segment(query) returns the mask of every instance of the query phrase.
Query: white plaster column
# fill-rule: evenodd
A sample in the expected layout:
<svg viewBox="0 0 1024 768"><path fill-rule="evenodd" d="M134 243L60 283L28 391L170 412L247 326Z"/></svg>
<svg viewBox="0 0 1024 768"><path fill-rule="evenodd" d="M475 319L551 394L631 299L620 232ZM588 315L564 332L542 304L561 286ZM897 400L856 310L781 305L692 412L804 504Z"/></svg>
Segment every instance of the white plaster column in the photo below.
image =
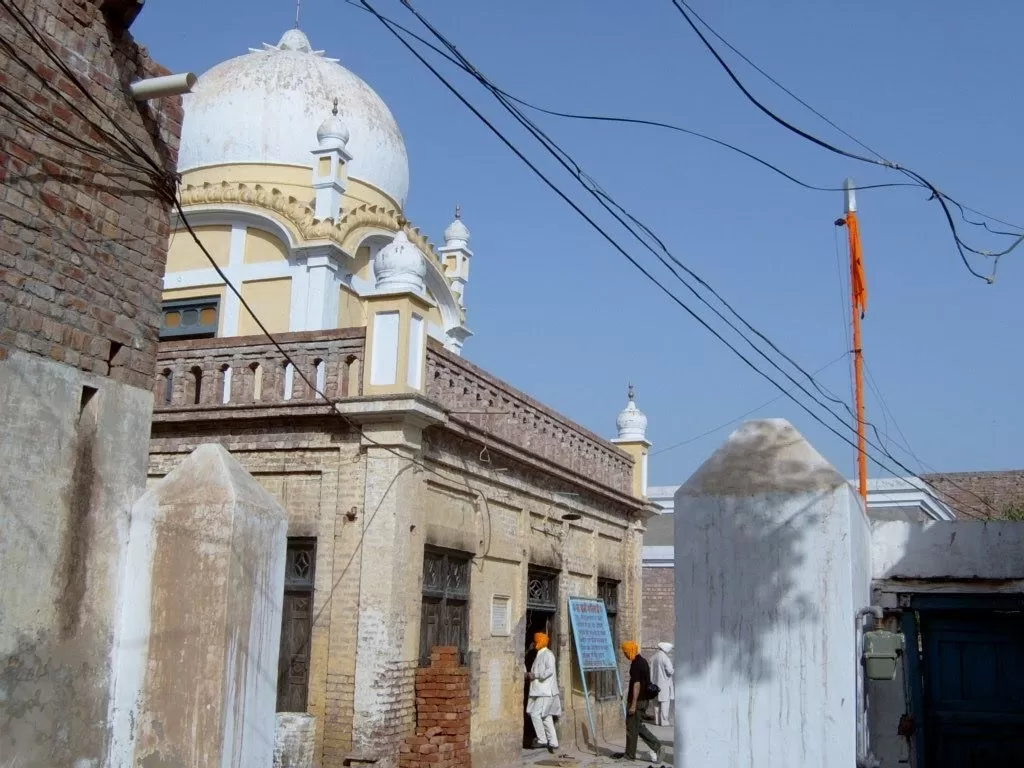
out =
<svg viewBox="0 0 1024 768"><path fill-rule="evenodd" d="M308 275L306 297L304 303L304 330L323 330L337 327L341 284L338 274L338 265L326 248L311 249L305 260Z"/></svg>
<svg viewBox="0 0 1024 768"><path fill-rule="evenodd" d="M751 768L788 768L795 766L846 768L856 765L858 722L862 705L858 697L857 613L870 601L870 533L868 519L853 488L787 421L776 419L745 423L677 492L675 498L675 651L675 765L744 766Z"/></svg>
<svg viewBox="0 0 1024 768"><path fill-rule="evenodd" d="M241 284L239 280L243 268L246 243L247 228L244 224L236 223L232 225L231 232L228 268L225 271L229 279L236 288L241 292ZM241 301L235 293L225 286L224 294L223 317L223 336L236 336L238 332L241 307Z"/></svg>

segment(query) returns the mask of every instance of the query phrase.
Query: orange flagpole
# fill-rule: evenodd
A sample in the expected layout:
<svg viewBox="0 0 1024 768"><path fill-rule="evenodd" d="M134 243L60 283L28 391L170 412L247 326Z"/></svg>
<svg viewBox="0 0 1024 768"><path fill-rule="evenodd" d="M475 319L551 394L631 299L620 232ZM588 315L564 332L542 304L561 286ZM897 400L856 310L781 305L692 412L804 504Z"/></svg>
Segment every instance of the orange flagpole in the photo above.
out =
<svg viewBox="0 0 1024 768"><path fill-rule="evenodd" d="M854 366L855 386L855 403L857 422L859 491L866 507L868 490L867 485L868 465L866 443L866 429L864 395L862 333L861 324L867 305L867 288L860 241L855 192L852 179L847 179L845 185L846 221L849 241L850 255Z"/></svg>

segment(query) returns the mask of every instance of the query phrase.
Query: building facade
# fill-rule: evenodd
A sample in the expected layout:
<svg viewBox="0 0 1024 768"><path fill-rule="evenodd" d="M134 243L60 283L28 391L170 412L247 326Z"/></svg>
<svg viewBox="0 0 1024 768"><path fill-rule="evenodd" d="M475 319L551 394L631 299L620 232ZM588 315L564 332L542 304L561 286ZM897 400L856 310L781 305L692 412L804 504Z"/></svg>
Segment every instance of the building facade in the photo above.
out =
<svg viewBox="0 0 1024 768"><path fill-rule="evenodd" d="M643 495L646 442L621 424L616 442L601 438L463 359L471 236L458 211L437 248L407 219L408 161L400 132L386 106L364 82L313 48L303 32L290 29L278 43L222 63L203 75L185 104L181 160L184 219L177 221L164 282L163 320L155 380L150 476L155 482L202 442L220 442L286 509L290 519L277 708L283 712L307 711L316 717L314 756L326 768L357 758L395 766L404 750L432 747L413 741L418 717L414 680L437 646L456 646L470 681L469 751L478 765L516 762L528 733L524 719L525 652L535 630L551 634L566 711L559 726L564 741L602 741L623 728L614 675L600 674L590 681L600 733L587 734L582 685L574 665L567 601L570 596L604 597L617 639L636 637L640 630L641 546L649 506Z"/></svg>

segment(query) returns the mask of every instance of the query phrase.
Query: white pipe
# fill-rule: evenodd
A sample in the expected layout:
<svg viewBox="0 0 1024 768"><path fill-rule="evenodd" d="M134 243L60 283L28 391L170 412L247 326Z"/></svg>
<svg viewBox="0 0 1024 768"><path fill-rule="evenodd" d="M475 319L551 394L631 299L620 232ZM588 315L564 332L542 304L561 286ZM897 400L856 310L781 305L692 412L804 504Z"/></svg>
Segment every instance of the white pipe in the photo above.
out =
<svg viewBox="0 0 1024 768"><path fill-rule="evenodd" d="M144 79L131 84L130 88L133 98L137 101L144 101L171 96L177 96L191 92L192 87L197 83L197 76L192 73L178 74Z"/></svg>

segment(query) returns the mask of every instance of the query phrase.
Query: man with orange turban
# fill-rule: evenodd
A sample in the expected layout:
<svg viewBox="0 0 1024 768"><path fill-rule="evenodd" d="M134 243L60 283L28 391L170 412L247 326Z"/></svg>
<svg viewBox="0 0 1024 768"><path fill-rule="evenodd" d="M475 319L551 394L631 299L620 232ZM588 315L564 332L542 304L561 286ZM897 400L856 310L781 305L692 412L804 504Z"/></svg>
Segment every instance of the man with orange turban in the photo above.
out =
<svg viewBox="0 0 1024 768"><path fill-rule="evenodd" d="M636 750L638 738L643 740L654 753L654 764L660 763L662 744L649 730L642 720L643 707L646 706L646 702L657 695L652 688L650 667L647 661L639 652L639 645L634 641L624 641L621 647L622 652L631 663L629 681L626 695L627 717L627 739L625 752L612 755L616 759L626 758L636 761Z"/></svg>
<svg viewBox="0 0 1024 768"><path fill-rule="evenodd" d="M539 747L546 747L551 754L555 753L559 746L553 718L562 714L561 704L557 680L555 656L548 646L549 638L545 633L539 632L534 635L533 645L538 650L530 671L527 676L529 683L529 702L526 710L531 719Z"/></svg>

